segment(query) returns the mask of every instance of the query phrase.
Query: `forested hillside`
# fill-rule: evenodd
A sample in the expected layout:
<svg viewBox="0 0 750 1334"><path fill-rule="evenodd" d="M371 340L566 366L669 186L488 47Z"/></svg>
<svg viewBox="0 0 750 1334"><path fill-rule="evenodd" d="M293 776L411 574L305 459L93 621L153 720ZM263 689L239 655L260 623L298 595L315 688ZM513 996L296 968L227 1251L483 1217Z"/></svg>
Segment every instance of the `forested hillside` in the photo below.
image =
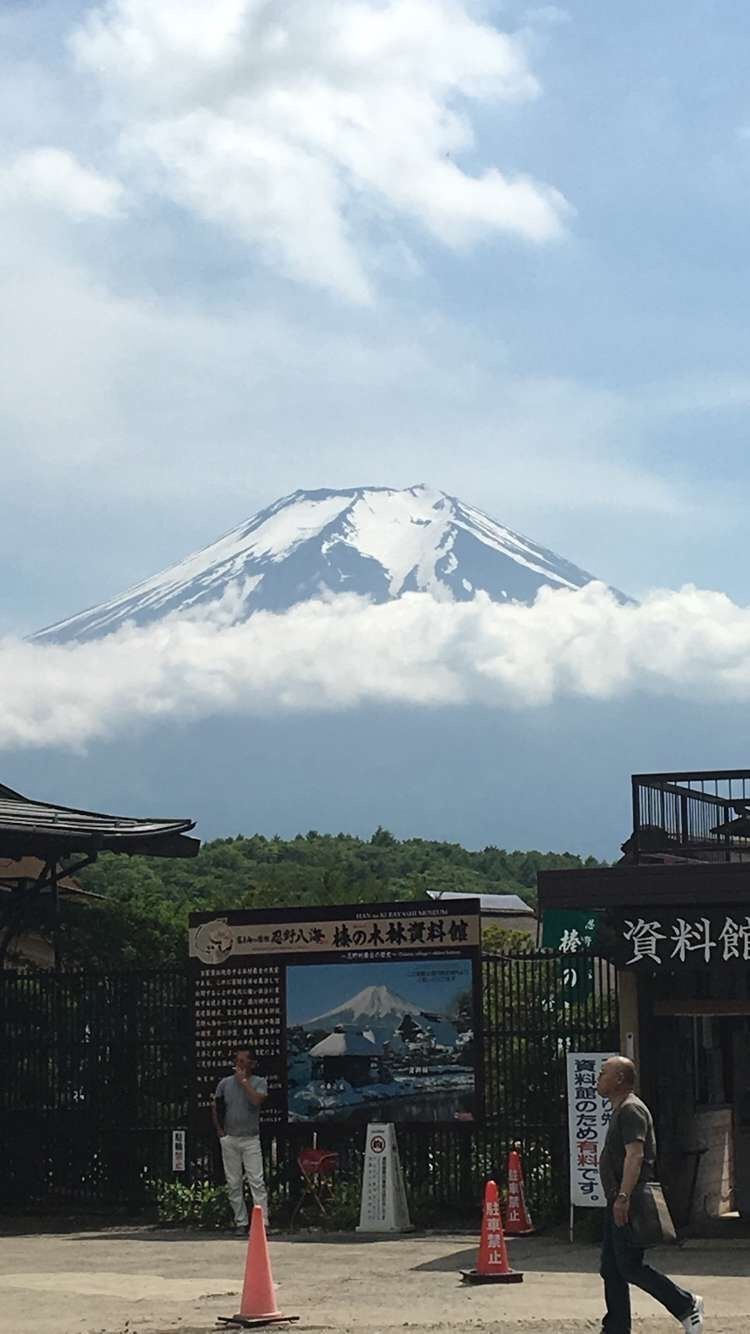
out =
<svg viewBox="0 0 750 1334"><path fill-rule="evenodd" d="M181 961L185 956L188 912L214 908L287 906L420 899L430 890L457 890L480 893L515 893L534 904L537 870L597 864L568 853L510 852L494 847L472 852L457 844L412 839L400 841L380 827L368 842L348 835L321 835L315 831L286 840L258 835L217 840L206 844L196 859L187 861L104 856L80 877L82 887L104 897L86 905L66 902L66 959L90 967L148 966Z"/></svg>

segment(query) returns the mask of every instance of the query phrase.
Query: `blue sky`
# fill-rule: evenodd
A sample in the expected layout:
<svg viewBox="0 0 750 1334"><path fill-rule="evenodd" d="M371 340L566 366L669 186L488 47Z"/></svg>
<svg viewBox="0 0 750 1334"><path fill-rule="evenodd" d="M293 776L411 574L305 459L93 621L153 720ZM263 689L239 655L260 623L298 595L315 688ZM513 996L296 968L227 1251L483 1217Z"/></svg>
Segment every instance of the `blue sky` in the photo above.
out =
<svg viewBox="0 0 750 1334"><path fill-rule="evenodd" d="M749 401L745 263L750 157L750 101L746 87L750 18L743 7L707 3L667 6L435 4L430 25L437 118L456 112L466 132L457 148L441 146L429 125L417 151L456 162L464 179L494 170L559 193L556 236L479 221L466 187L454 210L426 186L424 214L387 163L375 181L344 164L339 143L310 149L311 182L284 206L292 240L325 233L316 174L326 153L336 164L343 245L314 243L292 271L256 218L227 219L224 197L233 178L231 151L216 174L195 116L208 104L226 117L231 78L258 79L258 33L250 25L239 44L241 74L217 56L210 87L197 54L219 28L257 14L256 0L223 0L203 36L200 5L163 3L158 12L175 18L177 36L157 40L142 0L107 5L9 5L0 19L4 132L0 225L8 275L2 317L10 354L0 410L5 470L5 520L0 541L9 579L0 627L25 630L80 609L204 543L268 501L299 486L430 483L461 495L633 593L690 580L743 598L743 522L750 466L744 438ZM483 93L474 50L445 93L455 16L508 38L499 88ZM362 81L375 90L387 65L389 101L403 97L405 121L411 116L408 24L424 20L416 0L399 0L389 59L362 55ZM303 29L304 5L292 0L281 7L289 52L338 94L344 75ZM285 148L298 142L312 105L282 82ZM397 113L366 141L368 163L399 140ZM152 42L152 66L121 74L136 40ZM163 92L178 42L182 83ZM337 0L326 0L317 15L334 20ZM294 172L282 167L271 185L282 189ZM362 0L364 18L389 7ZM404 84L399 84L393 51L404 58ZM190 178L201 152L206 179ZM191 121L187 147L174 127Z"/></svg>
<svg viewBox="0 0 750 1334"><path fill-rule="evenodd" d="M447 1013L457 994L472 986L471 961L426 960L422 962L389 962L371 965L366 963L310 966L287 968L287 1019L290 1024L296 1024L325 1013L348 1001L368 986L386 986L398 995L428 1010L438 1013ZM445 972L452 974L450 979L444 977Z"/></svg>
<svg viewBox="0 0 750 1334"><path fill-rule="evenodd" d="M463 0L262 0L113 0L76 4L61 0L0 10L0 325L4 342L0 402L3 493L1 634L16 637L100 601L209 542L279 496L300 488L428 484L457 495L640 599L656 588L722 590L739 606L685 596L646 611L640 638L620 619L623 685L608 612L589 616L590 661L568 634L568 666L522 713L489 716L481 692L488 641L477 639L480 685L470 712L362 714L278 719L262 697L241 758L210 714L191 733L193 663L153 684L149 649L136 682L116 655L70 660L36 680L14 637L0 667L3 698L22 700L3 781L83 805L181 805L205 820L201 833L377 826L483 842L613 850L626 832L629 771L746 763L742 700L747 666L746 517L750 480L746 435L750 399L746 263L750 174L750 10L719 3L544 4ZM550 798L515 809L518 765ZM314 791L297 755L316 768L322 732L335 741ZM135 729L93 722L102 699ZM148 722L161 708L171 731L149 746ZM544 663L556 672L555 624L549 618ZM238 770L230 793L204 776ZM105 737L86 753L65 744ZM259 763L242 787L246 752Z"/></svg>

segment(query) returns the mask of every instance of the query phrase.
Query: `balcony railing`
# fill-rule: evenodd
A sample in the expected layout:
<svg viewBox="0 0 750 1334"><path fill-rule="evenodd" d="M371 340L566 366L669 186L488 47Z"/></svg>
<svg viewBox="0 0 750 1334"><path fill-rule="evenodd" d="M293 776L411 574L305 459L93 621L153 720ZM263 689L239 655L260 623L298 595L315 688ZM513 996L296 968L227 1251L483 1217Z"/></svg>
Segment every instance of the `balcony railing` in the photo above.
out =
<svg viewBox="0 0 750 1334"><path fill-rule="evenodd" d="M687 773L641 774L632 776L633 834L622 849L634 861L662 860L737 861L750 860L750 770L726 770Z"/></svg>

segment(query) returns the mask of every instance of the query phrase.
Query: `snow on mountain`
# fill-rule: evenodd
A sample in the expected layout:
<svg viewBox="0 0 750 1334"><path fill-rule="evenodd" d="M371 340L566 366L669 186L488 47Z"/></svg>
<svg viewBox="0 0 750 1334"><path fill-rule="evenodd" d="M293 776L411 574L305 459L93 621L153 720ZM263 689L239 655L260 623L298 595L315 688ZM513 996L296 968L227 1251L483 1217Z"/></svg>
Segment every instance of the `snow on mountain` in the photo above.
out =
<svg viewBox="0 0 750 1334"><path fill-rule="evenodd" d="M416 1017L421 1016L422 1012L418 1006L395 993L384 985L372 985L365 988L350 999L324 1014L305 1021L304 1025L306 1029L328 1028L333 1029L338 1025L360 1029L387 1019L394 1019L396 1027L406 1013Z"/></svg>
<svg viewBox="0 0 750 1334"><path fill-rule="evenodd" d="M468 600L480 589L496 601L532 602L541 587L580 588L595 577L495 521L483 512L437 490L421 485L403 490L383 488L301 491L280 499L209 546L108 601L39 631L34 640L60 643L95 639L113 632L126 623L146 625L167 615L207 608L231 594L234 618L241 621L259 610L281 611L322 594L355 593L381 603L410 591L422 591L444 600Z"/></svg>
<svg viewBox="0 0 750 1334"><path fill-rule="evenodd" d="M449 1019L432 1014L427 1014L417 1005L394 992L385 985L373 985L365 988L353 997L328 1012L305 1021L303 1027L308 1031L323 1029L331 1032L338 1029L360 1033L368 1031L377 1043L392 1041L405 1015L411 1016L422 1030L431 1033L436 1042L446 1046L453 1046L457 1038L457 1030Z"/></svg>

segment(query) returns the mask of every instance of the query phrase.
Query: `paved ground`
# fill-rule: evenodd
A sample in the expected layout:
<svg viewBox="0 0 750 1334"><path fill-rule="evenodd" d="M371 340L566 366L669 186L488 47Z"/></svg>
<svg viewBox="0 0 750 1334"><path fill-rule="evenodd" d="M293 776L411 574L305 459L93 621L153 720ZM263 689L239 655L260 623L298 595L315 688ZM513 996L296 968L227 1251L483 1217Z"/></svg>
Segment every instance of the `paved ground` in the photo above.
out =
<svg viewBox="0 0 750 1334"><path fill-rule="evenodd" d="M299 1330L384 1334L451 1330L474 1334L479 1327L529 1334L581 1334L599 1329L601 1302L596 1249L545 1236L511 1242L511 1264L526 1273L523 1284L511 1287L468 1288L460 1284L459 1269L472 1266L476 1253L467 1236L425 1235L383 1241L346 1237L271 1239L271 1254L280 1310L300 1316ZM233 1238L191 1233L124 1228L61 1234L4 1236L0 1242L0 1332L7 1334L201 1334L215 1329L217 1315L231 1315L237 1308L244 1267L245 1242ZM655 1259L685 1286L701 1292L707 1300L707 1334L748 1334L750 1327L750 1243L692 1242L681 1250L653 1254ZM664 1334L679 1327L647 1297L635 1294L636 1334Z"/></svg>

